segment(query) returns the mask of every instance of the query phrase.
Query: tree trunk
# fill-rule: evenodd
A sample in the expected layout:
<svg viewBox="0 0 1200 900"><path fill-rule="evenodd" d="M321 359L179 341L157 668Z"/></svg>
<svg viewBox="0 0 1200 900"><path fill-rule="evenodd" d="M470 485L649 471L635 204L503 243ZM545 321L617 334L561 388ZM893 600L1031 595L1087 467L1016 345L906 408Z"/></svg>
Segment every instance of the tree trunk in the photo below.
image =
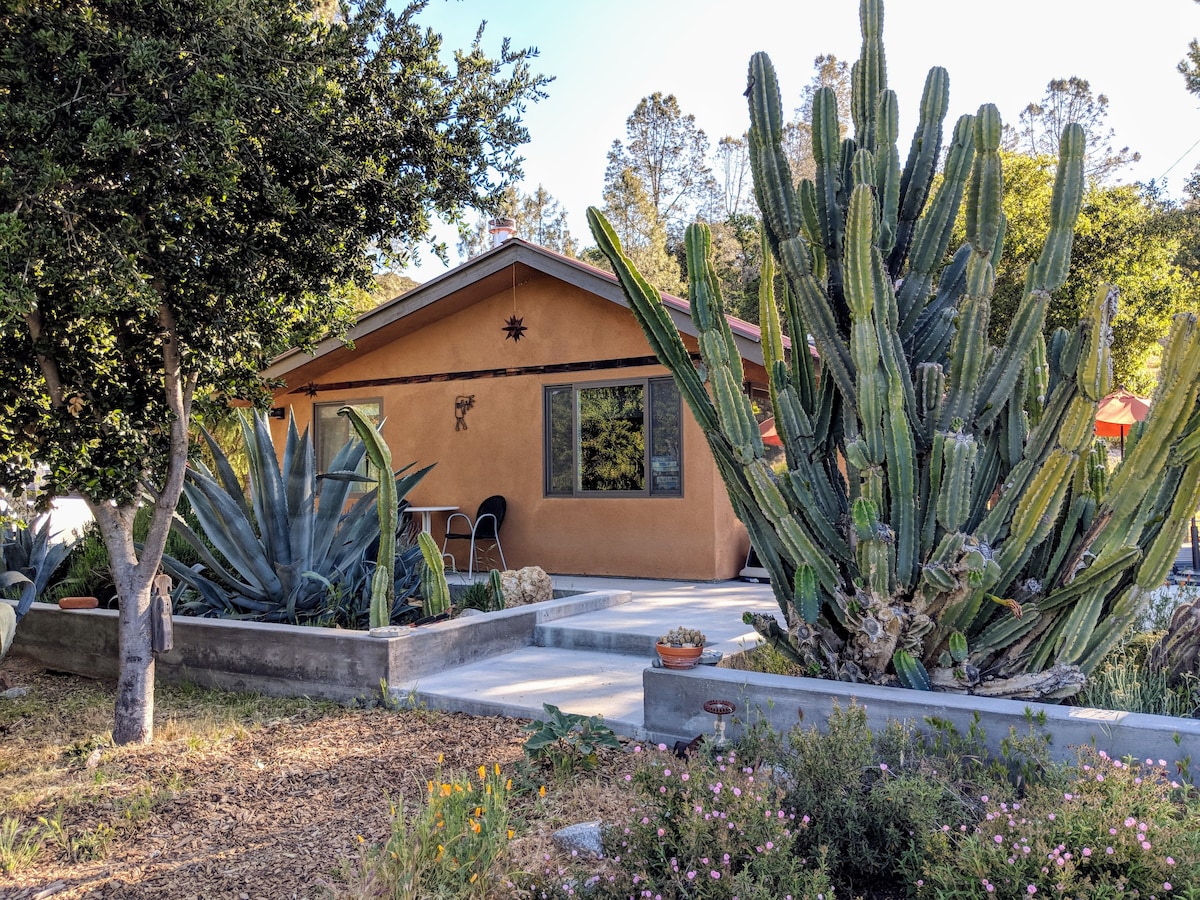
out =
<svg viewBox="0 0 1200 900"><path fill-rule="evenodd" d="M151 594L150 587L147 583L133 593L120 586L119 641L120 672L118 680L113 731L113 739L116 744L149 743L153 737L154 685L154 659L151 646L150 603Z"/></svg>
<svg viewBox="0 0 1200 900"><path fill-rule="evenodd" d="M151 582L162 555L153 560L153 570L145 565L150 559L137 560L133 540L133 522L137 507L114 507L108 504L89 504L108 549L111 568L119 599L119 674L115 707L113 739L116 744L149 743L153 738L154 678L154 660L151 641Z"/></svg>

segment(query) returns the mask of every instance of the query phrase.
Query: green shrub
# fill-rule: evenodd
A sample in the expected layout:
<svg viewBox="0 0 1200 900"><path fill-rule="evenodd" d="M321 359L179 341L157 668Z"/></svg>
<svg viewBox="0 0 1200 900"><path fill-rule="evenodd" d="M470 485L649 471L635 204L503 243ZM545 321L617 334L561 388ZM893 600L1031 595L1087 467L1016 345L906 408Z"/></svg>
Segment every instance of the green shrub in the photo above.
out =
<svg viewBox="0 0 1200 900"><path fill-rule="evenodd" d="M1182 673L1178 684L1172 685L1169 671L1155 668L1148 664L1148 652L1160 635L1156 633L1140 633L1117 648L1091 675L1086 686L1077 698L1078 705L1131 712L1193 718L1200 709L1200 678L1189 672Z"/></svg>
<svg viewBox="0 0 1200 900"><path fill-rule="evenodd" d="M1200 811L1193 789L1174 781L1165 760L1121 762L1091 748L1084 748L1065 790L1060 785L1032 784L1021 801L1007 802L981 795L984 814L978 824L945 823L931 835L923 877L917 881L917 896L943 900L971 897L1026 898L1035 895L1099 898L1163 897L1178 888L1195 886L1200 878Z"/></svg>
<svg viewBox="0 0 1200 900"><path fill-rule="evenodd" d="M593 770L598 762L600 749L616 750L621 748L613 730L605 725L602 717L564 713L556 706L543 703L548 718L543 721L535 721L523 727L529 736L524 745L525 754L532 761L548 764L557 779L565 779L574 773Z"/></svg>
<svg viewBox="0 0 1200 900"><path fill-rule="evenodd" d="M581 896L603 900L634 897L684 898L702 900L807 898L834 897L821 855L798 856L791 850L797 837L808 828L808 817L783 803L784 789L771 775L746 764L735 751L710 756L706 749L681 760L660 744L657 749L634 747L641 760L630 780L635 794L626 822L604 829L604 855L612 863L598 873L596 866L574 870L550 869L518 885L518 896L557 898Z"/></svg>

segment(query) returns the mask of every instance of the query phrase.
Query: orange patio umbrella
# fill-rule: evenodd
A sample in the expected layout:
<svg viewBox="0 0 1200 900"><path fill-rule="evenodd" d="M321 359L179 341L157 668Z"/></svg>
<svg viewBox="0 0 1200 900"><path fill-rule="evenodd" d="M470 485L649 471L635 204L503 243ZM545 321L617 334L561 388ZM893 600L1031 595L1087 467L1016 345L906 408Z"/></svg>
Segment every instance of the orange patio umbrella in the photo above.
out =
<svg viewBox="0 0 1200 900"><path fill-rule="evenodd" d="M1118 390L1100 401L1097 411L1095 429L1095 435L1102 437L1115 437L1120 439L1122 452L1126 433L1134 423L1144 420L1150 409L1150 401L1125 390Z"/></svg>
<svg viewBox="0 0 1200 900"><path fill-rule="evenodd" d="M760 425L760 432L765 445L777 447L783 447L782 440L779 436L775 428L775 422L773 417L764 420Z"/></svg>

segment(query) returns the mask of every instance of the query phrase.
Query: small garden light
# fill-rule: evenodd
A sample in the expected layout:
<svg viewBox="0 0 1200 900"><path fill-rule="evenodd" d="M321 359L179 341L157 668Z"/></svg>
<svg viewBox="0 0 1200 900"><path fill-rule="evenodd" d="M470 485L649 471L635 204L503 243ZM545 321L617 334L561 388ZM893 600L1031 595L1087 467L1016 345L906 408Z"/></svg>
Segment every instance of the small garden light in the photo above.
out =
<svg viewBox="0 0 1200 900"><path fill-rule="evenodd" d="M705 711L716 716L716 720L714 724L715 746L720 747L725 744L725 727L724 716L733 714L736 710L735 704L727 700L715 699L706 701L702 706Z"/></svg>

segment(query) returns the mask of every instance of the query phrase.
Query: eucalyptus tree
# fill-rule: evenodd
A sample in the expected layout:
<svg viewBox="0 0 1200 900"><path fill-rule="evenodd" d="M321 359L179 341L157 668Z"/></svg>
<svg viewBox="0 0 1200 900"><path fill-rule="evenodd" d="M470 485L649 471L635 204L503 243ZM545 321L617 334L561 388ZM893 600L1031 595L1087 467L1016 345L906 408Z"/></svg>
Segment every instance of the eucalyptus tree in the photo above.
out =
<svg viewBox="0 0 1200 900"><path fill-rule="evenodd" d="M108 548L120 600L120 671L113 737L119 743L148 741L152 735L154 665L150 635L151 589L185 473L191 412L200 399L261 396L257 374L272 355L296 343L309 344L345 320L338 286L369 283L368 248L402 252L430 232L431 216L457 217L465 207L492 210L494 195L521 175L517 149L528 137L519 117L524 103L541 98L547 79L530 71L531 52L504 46L494 58L482 49L482 34L448 66L441 61L441 37L418 24L421 2L390 12L381 0L362 0L333 21L314 15L308 0L63 0L53 3L9 3L0 24L0 484L15 488L29 481L36 462L49 468L44 484L51 494L78 491L91 507ZM135 509L148 497L154 513L146 541L136 547L131 533Z"/></svg>

